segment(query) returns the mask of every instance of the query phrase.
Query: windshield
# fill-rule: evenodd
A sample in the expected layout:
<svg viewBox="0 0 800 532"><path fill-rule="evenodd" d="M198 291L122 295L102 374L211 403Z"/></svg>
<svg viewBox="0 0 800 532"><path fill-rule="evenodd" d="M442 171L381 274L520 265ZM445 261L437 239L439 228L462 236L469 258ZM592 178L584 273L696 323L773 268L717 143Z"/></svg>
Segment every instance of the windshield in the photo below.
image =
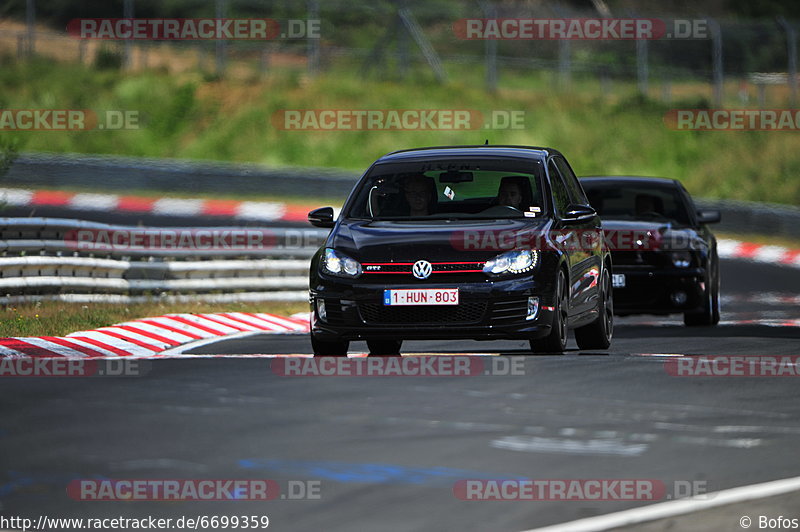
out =
<svg viewBox="0 0 800 532"><path fill-rule="evenodd" d="M545 209L541 187L542 165L540 161L524 159L477 159L453 161L453 160L389 163L375 165L362 182L347 213L348 217L377 220L516 218L541 216Z"/></svg>
<svg viewBox="0 0 800 532"><path fill-rule="evenodd" d="M592 182L588 180L582 180L582 185L591 205L602 218L626 220L663 221L683 226L691 225L689 213L677 188L672 186L637 185L615 182Z"/></svg>

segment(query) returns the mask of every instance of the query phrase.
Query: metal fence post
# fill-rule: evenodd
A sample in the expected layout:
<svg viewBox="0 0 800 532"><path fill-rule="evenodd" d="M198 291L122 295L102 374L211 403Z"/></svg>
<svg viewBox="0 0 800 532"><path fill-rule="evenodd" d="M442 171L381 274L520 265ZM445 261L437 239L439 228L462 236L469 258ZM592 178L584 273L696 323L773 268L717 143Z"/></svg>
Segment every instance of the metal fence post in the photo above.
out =
<svg viewBox="0 0 800 532"><path fill-rule="evenodd" d="M83 38L78 41L78 51L79 61L81 64L85 64L86 60L86 42Z"/></svg>
<svg viewBox="0 0 800 532"><path fill-rule="evenodd" d="M319 71L320 55L320 37L315 37L307 36L308 71L309 75L313 77L317 75ZM317 0L309 0L308 5L308 20L319 20L319 4Z"/></svg>
<svg viewBox="0 0 800 532"><path fill-rule="evenodd" d="M604 70L601 75L600 80L600 85L603 97L608 99L612 94L613 88L611 79L607 71Z"/></svg>
<svg viewBox="0 0 800 532"><path fill-rule="evenodd" d="M485 44L486 84L488 91L493 93L497 91L497 41L493 39L486 39ZM485 2L481 1L481 6L485 17L491 19L497 18L496 6L490 1Z"/></svg>
<svg viewBox="0 0 800 532"><path fill-rule="evenodd" d="M722 35L721 28L717 21L709 18L709 27L711 31L712 41L712 71L714 90L714 105L718 108L722 106L724 77L723 72L723 55Z"/></svg>
<svg viewBox="0 0 800 532"><path fill-rule="evenodd" d="M662 90L662 100L667 103L671 102L672 98L671 91L672 87L671 86L671 82L668 80L663 83Z"/></svg>
<svg viewBox="0 0 800 532"><path fill-rule="evenodd" d="M394 23L396 27L397 42L396 40L397 49L398 71L400 79L405 80L407 76L410 66L409 35L407 31L405 31L402 18L397 13ZM398 9L405 8L407 7L406 2L402 1L400 4Z"/></svg>
<svg viewBox="0 0 800 532"><path fill-rule="evenodd" d="M638 87L640 94L646 96L648 92L649 73L648 66L648 44L646 39L637 39L636 42L637 78L638 82Z"/></svg>
<svg viewBox="0 0 800 532"><path fill-rule="evenodd" d="M17 34L17 59L21 61L26 56L27 52L27 39L24 33L21 32Z"/></svg>
<svg viewBox="0 0 800 532"><path fill-rule="evenodd" d="M266 75L269 71L270 59L271 51L269 45L265 45L261 51L259 65L259 72L262 77Z"/></svg>
<svg viewBox="0 0 800 532"><path fill-rule="evenodd" d="M133 65L132 52L132 43L131 39L126 39L124 47L124 69L132 69ZM134 18L134 0L124 0L123 13L123 18L128 19Z"/></svg>
<svg viewBox="0 0 800 532"><path fill-rule="evenodd" d="M219 77L223 77L226 69L226 48L227 42L223 39L216 39L216 72ZM227 0L215 0L216 18L219 19L223 19L226 17L227 7Z"/></svg>
<svg viewBox="0 0 800 532"><path fill-rule="evenodd" d="M790 90L790 106L795 109L797 102L798 85L797 80L797 33L794 27L786 21L785 17L779 17L778 22L784 29L787 35L788 69L788 82Z"/></svg>
<svg viewBox="0 0 800 532"><path fill-rule="evenodd" d="M561 85L566 87L570 83L571 77L571 50L570 41L565 39L559 39L559 81Z"/></svg>
<svg viewBox="0 0 800 532"><path fill-rule="evenodd" d="M35 52L35 21L36 17L35 12L35 0L26 0L26 15L27 37L27 55L32 56Z"/></svg>

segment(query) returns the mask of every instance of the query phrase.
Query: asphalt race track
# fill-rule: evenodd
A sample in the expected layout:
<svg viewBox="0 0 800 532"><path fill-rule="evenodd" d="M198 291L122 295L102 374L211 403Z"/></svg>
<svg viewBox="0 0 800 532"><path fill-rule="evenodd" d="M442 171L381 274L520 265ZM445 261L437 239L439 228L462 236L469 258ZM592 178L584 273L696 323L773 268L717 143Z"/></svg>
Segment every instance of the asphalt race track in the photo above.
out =
<svg viewBox="0 0 800 532"><path fill-rule="evenodd" d="M463 501L454 496L453 486L461 479L655 479L667 488L662 500L681 495L680 488L692 482L709 492L754 483L800 475L800 408L797 377L677 377L666 370L672 355L800 355L798 312L800 281L797 270L736 261L722 261L723 322L718 327L686 329L678 318L638 317L618 319L610 352L579 352L573 344L565 356L522 356L522 342L408 342L403 353L501 353L503 358L480 357L483 361L521 360L525 374L458 377L289 377L276 375L270 367L276 358L197 357L148 361L148 374L138 377L5 379L0 386L2 469L11 473L0 481L0 514L30 517L172 517L268 515L271 529L296 531L467 530L518 531L644 505L652 501ZM319 488L319 497L262 501L77 501L67 496L66 485L75 479L273 479L282 489ZM308 354L311 346L304 335L260 335L213 343L191 351L196 354ZM731 513L729 530L740 530L738 513ZM366 349L356 342L353 353Z"/></svg>

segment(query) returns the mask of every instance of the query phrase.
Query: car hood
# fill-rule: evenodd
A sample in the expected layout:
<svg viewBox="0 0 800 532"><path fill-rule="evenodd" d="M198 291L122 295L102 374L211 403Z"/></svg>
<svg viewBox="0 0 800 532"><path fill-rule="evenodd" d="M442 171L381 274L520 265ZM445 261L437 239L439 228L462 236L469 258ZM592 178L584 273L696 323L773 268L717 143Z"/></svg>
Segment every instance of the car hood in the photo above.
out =
<svg viewBox="0 0 800 532"><path fill-rule="evenodd" d="M329 245L362 262L413 262L422 259L432 262L469 261L483 261L505 251L515 249L516 243L548 230L552 222L548 220L492 219L494 220L421 221L344 221L329 241Z"/></svg>
<svg viewBox="0 0 800 532"><path fill-rule="evenodd" d="M689 227L675 226L669 221L635 220L618 220L602 218L602 226L608 244L612 251L626 251L640 249L663 249L667 250L690 249L699 249L706 246L704 239L694 228Z"/></svg>

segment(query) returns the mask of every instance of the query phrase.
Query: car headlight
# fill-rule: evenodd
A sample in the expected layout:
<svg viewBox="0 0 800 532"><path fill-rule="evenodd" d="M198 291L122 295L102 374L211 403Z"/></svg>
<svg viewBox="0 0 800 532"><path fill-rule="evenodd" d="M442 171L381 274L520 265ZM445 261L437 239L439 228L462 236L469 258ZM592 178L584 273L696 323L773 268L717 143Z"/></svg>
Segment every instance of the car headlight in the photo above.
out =
<svg viewBox="0 0 800 532"><path fill-rule="evenodd" d="M670 254L672 262L675 267L683 268L690 267L692 260L691 253L688 251L674 251Z"/></svg>
<svg viewBox="0 0 800 532"><path fill-rule="evenodd" d="M536 250L516 250L501 254L488 260L483 267L483 273L499 275L497 274L511 273L515 274L530 271L536 267L540 256Z"/></svg>
<svg viewBox="0 0 800 532"><path fill-rule="evenodd" d="M331 248L325 248L321 263L324 272L334 275L354 278L360 276L362 272L362 267L359 262Z"/></svg>

